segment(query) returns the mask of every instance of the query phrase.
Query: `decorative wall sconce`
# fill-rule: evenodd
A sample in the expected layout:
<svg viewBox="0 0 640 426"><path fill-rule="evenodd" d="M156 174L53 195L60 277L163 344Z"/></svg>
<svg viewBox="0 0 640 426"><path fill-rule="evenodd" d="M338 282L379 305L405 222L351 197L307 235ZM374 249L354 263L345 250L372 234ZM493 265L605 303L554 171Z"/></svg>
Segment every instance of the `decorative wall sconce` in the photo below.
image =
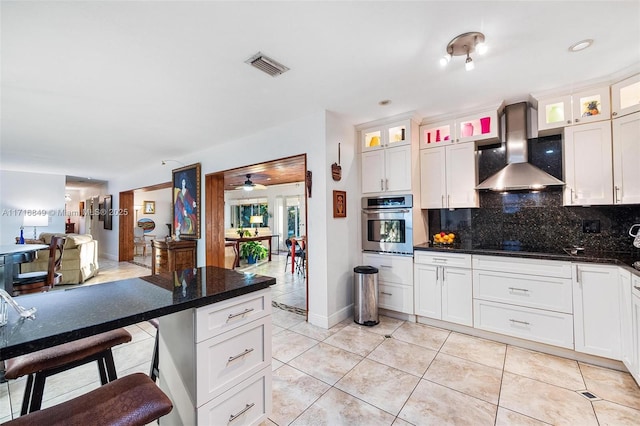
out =
<svg viewBox="0 0 640 426"><path fill-rule="evenodd" d="M465 65L465 69L469 71L473 70L475 66L470 54L476 52L481 55L487 52L487 48L485 41L485 35L479 32L467 32L456 37L449 42L446 49L446 55L440 59L440 64L445 67L450 61L453 56L462 56L466 55Z"/></svg>

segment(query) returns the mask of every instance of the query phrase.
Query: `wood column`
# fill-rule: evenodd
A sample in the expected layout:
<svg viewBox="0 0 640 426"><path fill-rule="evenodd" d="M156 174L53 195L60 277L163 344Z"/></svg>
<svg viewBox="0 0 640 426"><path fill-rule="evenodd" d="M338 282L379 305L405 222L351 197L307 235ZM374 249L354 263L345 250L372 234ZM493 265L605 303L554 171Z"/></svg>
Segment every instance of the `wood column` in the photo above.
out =
<svg viewBox="0 0 640 426"><path fill-rule="evenodd" d="M206 256L206 266L212 266L225 267L224 204L224 173L213 173L205 176L205 190L206 198L205 213L205 238L206 244L205 248Z"/></svg>

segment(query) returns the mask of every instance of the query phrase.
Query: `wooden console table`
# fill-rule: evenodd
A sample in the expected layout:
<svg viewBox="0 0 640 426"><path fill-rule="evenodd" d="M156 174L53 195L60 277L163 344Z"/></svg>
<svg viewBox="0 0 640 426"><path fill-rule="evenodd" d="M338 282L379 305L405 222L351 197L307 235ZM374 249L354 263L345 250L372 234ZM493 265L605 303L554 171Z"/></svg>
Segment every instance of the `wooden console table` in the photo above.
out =
<svg viewBox="0 0 640 426"><path fill-rule="evenodd" d="M196 267L196 258L197 240L191 240L171 241L167 242L162 240L152 240L152 274L158 274L164 272L169 272Z"/></svg>
<svg viewBox="0 0 640 426"><path fill-rule="evenodd" d="M272 245L271 241L273 236L270 234L268 235L262 235L247 237L226 237L225 240L230 241L235 243L237 252L240 253L240 244L244 242L253 241L268 241L268 261L272 261L272 248L271 250ZM235 266L238 267L240 266L239 261L239 255Z"/></svg>

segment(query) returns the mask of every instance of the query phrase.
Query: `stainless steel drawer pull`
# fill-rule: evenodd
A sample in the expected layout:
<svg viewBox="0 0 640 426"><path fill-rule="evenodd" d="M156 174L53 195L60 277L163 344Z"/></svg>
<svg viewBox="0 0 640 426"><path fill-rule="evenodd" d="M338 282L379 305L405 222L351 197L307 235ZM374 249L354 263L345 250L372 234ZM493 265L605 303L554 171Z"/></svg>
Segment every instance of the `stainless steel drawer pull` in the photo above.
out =
<svg viewBox="0 0 640 426"><path fill-rule="evenodd" d="M392 293L383 292L381 291L380 293L385 295L392 296Z"/></svg>
<svg viewBox="0 0 640 426"><path fill-rule="evenodd" d="M529 292L529 290L528 289L520 288L509 287L508 289L512 291L516 291Z"/></svg>
<svg viewBox="0 0 640 426"><path fill-rule="evenodd" d="M433 262L444 263L446 263L448 259L440 258L433 258Z"/></svg>
<svg viewBox="0 0 640 426"><path fill-rule="evenodd" d="M229 357L228 359L228 363L233 361L239 358L243 357L248 354L254 351L253 347L249 349L246 349L241 353L237 355Z"/></svg>
<svg viewBox="0 0 640 426"><path fill-rule="evenodd" d="M513 323L523 324L524 325L528 325L526 326L530 325L530 323L525 321L523 321L513 319L508 320Z"/></svg>
<svg viewBox="0 0 640 426"><path fill-rule="evenodd" d="M255 403L250 403L252 404L246 404L246 406L240 411L236 414L234 415L230 415L228 422L229 423L235 420L243 414L249 410L254 406L255 406Z"/></svg>
<svg viewBox="0 0 640 426"><path fill-rule="evenodd" d="M244 312L233 314L229 314L228 319L229 320L237 317L242 316L254 310L254 308L248 308L243 311Z"/></svg>
<svg viewBox="0 0 640 426"><path fill-rule="evenodd" d="M392 268L392 266L386 265L380 265L380 268Z"/></svg>

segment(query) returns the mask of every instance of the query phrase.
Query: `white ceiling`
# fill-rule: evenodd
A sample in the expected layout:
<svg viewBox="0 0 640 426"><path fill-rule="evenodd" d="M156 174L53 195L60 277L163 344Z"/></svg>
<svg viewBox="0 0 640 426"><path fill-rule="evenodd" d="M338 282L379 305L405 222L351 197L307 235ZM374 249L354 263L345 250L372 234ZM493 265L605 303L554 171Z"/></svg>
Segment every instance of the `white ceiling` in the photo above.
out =
<svg viewBox="0 0 640 426"><path fill-rule="evenodd" d="M450 113L503 101L525 100L529 94L601 78L640 62L640 1L555 1L303 2L225 2L203 1L87 2L1 1L1 149L0 168L88 176L103 179L132 169L142 156L149 161L180 157L180 153L227 141L324 109L339 113L355 124L415 110L420 117ZM485 56L472 55L477 69L465 73L463 57L455 57L445 70L437 64L451 38L468 31L483 31L490 50ZM274 79L243 62L259 50L288 66L292 70ZM592 47L579 53L568 53L567 46L586 37L596 40ZM377 103L388 98L392 104L382 107Z"/></svg>

